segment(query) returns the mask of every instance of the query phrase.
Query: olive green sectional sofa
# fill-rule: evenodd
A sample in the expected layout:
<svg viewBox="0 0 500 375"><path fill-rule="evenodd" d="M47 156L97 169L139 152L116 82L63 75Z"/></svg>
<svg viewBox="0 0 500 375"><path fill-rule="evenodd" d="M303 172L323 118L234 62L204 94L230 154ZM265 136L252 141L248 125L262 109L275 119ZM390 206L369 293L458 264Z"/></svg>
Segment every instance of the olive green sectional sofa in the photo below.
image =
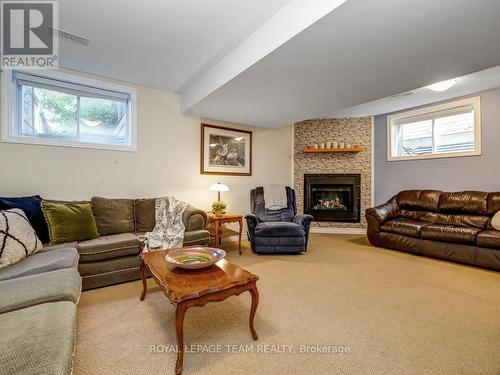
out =
<svg viewBox="0 0 500 375"><path fill-rule="evenodd" d="M42 250L11 266L0 269L0 354L0 374L68 374L72 372L76 330L76 308L82 288L89 289L139 279L141 242L138 237L155 227L155 199L109 199L96 197L91 200L93 213L99 233L97 239L44 246ZM185 229L184 245L206 245L209 240L209 232L204 229L207 223L207 216L205 212L189 206L183 214Z"/></svg>
<svg viewBox="0 0 500 375"><path fill-rule="evenodd" d="M81 279L77 269L79 257L75 248L62 247L55 249L45 249L11 266L0 269L0 349L0 374L71 374L76 330L76 307L81 293Z"/></svg>
<svg viewBox="0 0 500 375"><path fill-rule="evenodd" d="M78 269L82 278L82 284L83 290L91 289L115 284L139 279L140 255L142 248L141 235L154 229L155 223L155 199L111 199L94 196L91 200L92 210L99 234L98 238L90 240L53 245L45 245L46 249L57 249L63 247L75 248L78 252L80 259ZM207 216L205 212L190 206L184 211L183 220L185 226L184 245L207 245L209 240L209 233L205 228L207 224Z"/></svg>

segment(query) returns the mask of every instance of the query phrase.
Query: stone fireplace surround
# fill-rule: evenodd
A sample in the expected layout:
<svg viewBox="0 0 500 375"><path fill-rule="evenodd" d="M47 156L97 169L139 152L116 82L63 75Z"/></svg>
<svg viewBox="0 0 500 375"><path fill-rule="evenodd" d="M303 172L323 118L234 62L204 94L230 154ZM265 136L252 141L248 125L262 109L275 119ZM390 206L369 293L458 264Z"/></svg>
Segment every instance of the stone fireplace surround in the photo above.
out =
<svg viewBox="0 0 500 375"><path fill-rule="evenodd" d="M372 131L372 117L362 117L360 118L326 119L307 120L294 124L294 186L297 198L297 208L299 212L304 212L304 174L360 174L360 222L355 222L314 221L312 225L312 231L319 232L346 233L362 233L366 227L366 222L363 211L372 206ZM363 151L356 153L304 153L303 150L306 146L328 141L335 141L348 143L361 146Z"/></svg>

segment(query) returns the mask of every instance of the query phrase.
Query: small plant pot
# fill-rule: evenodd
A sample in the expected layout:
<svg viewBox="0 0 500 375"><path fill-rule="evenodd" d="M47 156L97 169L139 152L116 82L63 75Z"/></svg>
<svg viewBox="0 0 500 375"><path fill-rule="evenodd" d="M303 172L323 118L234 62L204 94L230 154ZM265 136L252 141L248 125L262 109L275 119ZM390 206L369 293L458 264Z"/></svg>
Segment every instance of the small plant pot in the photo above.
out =
<svg viewBox="0 0 500 375"><path fill-rule="evenodd" d="M216 215L215 216L219 217L222 216L224 211L221 209L219 210L215 210L212 212Z"/></svg>

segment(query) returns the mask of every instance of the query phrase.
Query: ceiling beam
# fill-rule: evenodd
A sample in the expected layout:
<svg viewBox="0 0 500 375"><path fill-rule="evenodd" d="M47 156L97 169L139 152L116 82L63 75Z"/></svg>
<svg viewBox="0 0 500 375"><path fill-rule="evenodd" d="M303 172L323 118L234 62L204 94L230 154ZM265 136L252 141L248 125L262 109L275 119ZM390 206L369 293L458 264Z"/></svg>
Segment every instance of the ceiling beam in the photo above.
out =
<svg viewBox="0 0 500 375"><path fill-rule="evenodd" d="M185 113L210 94L250 67L295 36L344 3L347 0L292 0L247 38L242 43L223 58L201 77L184 90L181 94L182 112Z"/></svg>

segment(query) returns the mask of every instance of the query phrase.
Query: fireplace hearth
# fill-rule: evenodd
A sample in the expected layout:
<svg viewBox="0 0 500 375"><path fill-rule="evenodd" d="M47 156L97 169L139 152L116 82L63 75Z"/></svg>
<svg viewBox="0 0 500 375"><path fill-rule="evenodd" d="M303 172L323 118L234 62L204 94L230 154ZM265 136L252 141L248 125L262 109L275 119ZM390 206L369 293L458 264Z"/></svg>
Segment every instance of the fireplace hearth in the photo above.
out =
<svg viewBox="0 0 500 375"><path fill-rule="evenodd" d="M304 213L312 215L316 221L339 222L360 222L360 174L304 174Z"/></svg>

